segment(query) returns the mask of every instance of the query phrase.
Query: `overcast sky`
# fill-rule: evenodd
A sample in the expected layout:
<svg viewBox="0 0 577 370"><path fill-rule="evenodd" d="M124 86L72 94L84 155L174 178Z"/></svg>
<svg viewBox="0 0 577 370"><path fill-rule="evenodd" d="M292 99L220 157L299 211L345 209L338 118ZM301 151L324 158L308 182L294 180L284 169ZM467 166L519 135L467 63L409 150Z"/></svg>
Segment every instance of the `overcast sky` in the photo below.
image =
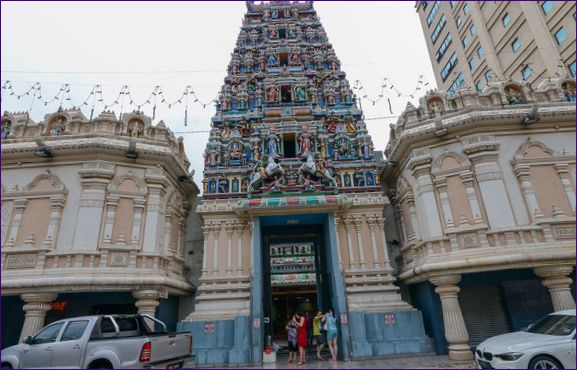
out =
<svg viewBox="0 0 577 370"><path fill-rule="evenodd" d="M41 2L1 2L1 81L11 80L16 93L20 93L37 81L42 82L42 97L46 99L55 96L62 83L70 83L72 101L63 103L64 108L83 103L94 84L101 84L105 100L112 103L123 85L129 85L135 102L144 102L155 85L161 85L168 100L176 100L189 84L195 89L199 100L208 102L215 98L222 84L246 9L245 2ZM375 98L380 94L383 77L389 78L397 89L404 94L413 94L421 74L430 89L436 86L414 2L349 2L315 1L314 6L352 86L359 79L364 87L357 95ZM418 98L400 97L390 89L389 82L384 99L374 105L366 100L361 101L368 128L378 150L383 150L388 139L388 127L396 118L371 120L369 118L391 116L386 97L390 97L393 114L398 115L410 100L416 105ZM184 104L171 108L158 106L154 125L161 119L175 132L210 129L210 119L215 112L213 104L204 108L191 99L188 111L188 126L184 127ZM58 101L46 106L37 100L32 104L31 95L18 99L3 92L2 111L31 111L31 118L37 122L58 109ZM207 133L176 133L183 136L187 154L195 171L195 182L200 185L203 166L202 154L208 137ZM135 109L126 98L123 112ZM151 105L142 108L146 114L152 115ZM118 116L121 107L115 105L114 110ZM85 107L83 111L89 117L90 107ZM17 73L12 71L33 71L38 73ZM104 106L98 104L95 109L100 112Z"/></svg>

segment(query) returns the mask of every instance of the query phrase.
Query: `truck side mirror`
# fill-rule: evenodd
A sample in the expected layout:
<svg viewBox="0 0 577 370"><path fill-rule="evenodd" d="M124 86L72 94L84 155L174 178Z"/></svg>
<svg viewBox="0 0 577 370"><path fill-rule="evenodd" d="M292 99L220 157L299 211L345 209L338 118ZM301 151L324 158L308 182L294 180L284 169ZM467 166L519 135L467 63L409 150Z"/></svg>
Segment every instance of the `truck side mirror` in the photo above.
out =
<svg viewBox="0 0 577 370"><path fill-rule="evenodd" d="M23 341L24 344L30 344L32 342L32 338L31 336L27 336Z"/></svg>

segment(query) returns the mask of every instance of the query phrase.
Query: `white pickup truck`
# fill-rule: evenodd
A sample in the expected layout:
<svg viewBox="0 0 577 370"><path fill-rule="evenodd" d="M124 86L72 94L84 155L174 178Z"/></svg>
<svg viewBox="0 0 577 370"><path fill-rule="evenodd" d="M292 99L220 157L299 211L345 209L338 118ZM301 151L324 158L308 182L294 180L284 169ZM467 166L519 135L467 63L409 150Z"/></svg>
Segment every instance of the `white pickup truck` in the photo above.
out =
<svg viewBox="0 0 577 370"><path fill-rule="evenodd" d="M168 333L164 323L148 315L101 315L70 318L49 324L32 337L26 337L23 343L1 350L1 368L107 368L111 369L130 368L182 368L191 367L192 333ZM165 330L159 331L151 330L144 319L146 318L159 324Z"/></svg>

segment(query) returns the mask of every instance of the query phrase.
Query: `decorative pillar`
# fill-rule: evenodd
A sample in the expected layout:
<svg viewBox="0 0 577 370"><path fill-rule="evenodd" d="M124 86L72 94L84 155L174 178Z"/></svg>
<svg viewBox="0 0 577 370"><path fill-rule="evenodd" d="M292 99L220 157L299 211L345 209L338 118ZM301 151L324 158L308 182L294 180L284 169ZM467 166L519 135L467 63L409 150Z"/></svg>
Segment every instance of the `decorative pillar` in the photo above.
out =
<svg viewBox="0 0 577 370"><path fill-rule="evenodd" d="M244 226L245 226L242 221L240 221L236 223L236 227L235 227L237 238L237 258L236 267L237 275L242 275L242 249L244 230Z"/></svg>
<svg viewBox="0 0 577 370"><path fill-rule="evenodd" d="M10 230L10 235L7 242L5 246L8 247L14 247L17 239L22 220L22 217L28 201L27 199L14 199L14 205L12 226Z"/></svg>
<svg viewBox="0 0 577 370"><path fill-rule="evenodd" d="M78 250L96 250L99 242L99 238L100 224L104 210L106 194L106 189L113 175L114 166L99 161L85 163L79 172L82 189L80 198L78 214L76 218L76 223L74 237L71 248ZM94 221L97 220L98 224L95 228Z"/></svg>
<svg viewBox="0 0 577 370"><path fill-rule="evenodd" d="M376 218L376 220L380 229L383 246L384 258L384 267L389 269L393 269L390 265L390 261L388 249L385 234L385 223L386 219L380 216Z"/></svg>
<svg viewBox="0 0 577 370"><path fill-rule="evenodd" d="M62 213L64 207L65 201L65 195L58 195L50 198L51 209L51 213L48 227L45 241L44 242L44 246L48 245L55 246L59 230Z"/></svg>
<svg viewBox="0 0 577 370"><path fill-rule="evenodd" d="M472 212L474 223L478 224L483 222L483 217L482 217L480 208L476 192L474 187L473 174L469 172L461 176L462 180L465 187L470 208Z"/></svg>
<svg viewBox="0 0 577 370"><path fill-rule="evenodd" d="M376 245L375 230L375 217L371 215L367 217L367 223L369 228L371 240L371 245L373 257L373 267L377 268L380 267L379 259L377 250Z"/></svg>
<svg viewBox="0 0 577 370"><path fill-rule="evenodd" d="M453 275L434 276L430 278L431 283L436 286L435 291L440 297L442 306L445 334L448 343L449 355L449 359L457 361L468 361L473 359L473 354L470 349L469 342L469 338L467 330L458 300L458 294L461 290L457 285L461 279L461 275L457 274L451 274Z"/></svg>
<svg viewBox="0 0 577 370"><path fill-rule="evenodd" d="M524 197L527 205L529 209L530 218L534 221L538 218L542 218L543 216L538 204L535 193L530 180L530 174L528 166L517 166L515 169L515 173L521 185L521 190Z"/></svg>
<svg viewBox="0 0 577 370"><path fill-rule="evenodd" d="M227 238L227 263L226 272L228 275L232 274L232 237L234 229L234 225L233 225L232 221L227 221L225 226L226 228L228 240Z"/></svg>
<svg viewBox="0 0 577 370"><path fill-rule="evenodd" d="M178 216L177 219L177 233L176 248L176 252L179 257L184 257L183 246L183 233L182 231L184 227L184 223L185 221L183 217Z"/></svg>
<svg viewBox="0 0 577 370"><path fill-rule="evenodd" d="M135 305L138 311L138 314L147 314L155 318L156 309L159 305L159 294L158 290L150 289L142 289L144 290L133 291L133 295L136 300ZM149 319L144 319L151 330L154 330L155 326L155 322Z"/></svg>
<svg viewBox="0 0 577 370"><path fill-rule="evenodd" d="M142 244L142 248L143 252L154 253L158 244L160 241L163 225L162 217L164 212L163 198L165 193L165 187L167 182L164 177L154 177L147 173L145 180L147 181L148 193L146 212L146 219ZM137 210L135 201L135 214Z"/></svg>
<svg viewBox="0 0 577 370"><path fill-rule="evenodd" d="M414 154L407 166L412 170L413 174L417 181L417 199L420 205L418 208L419 215L420 225L422 239L439 237L443 235L441 224L439 218L439 213L435 196L432 179L430 173L432 158L430 152L422 153L419 152Z"/></svg>
<svg viewBox="0 0 577 370"><path fill-rule="evenodd" d="M213 250L213 260L212 273L213 275L218 274L218 257L219 239L221 228L220 221L216 221L218 222L213 223L213 229L212 227L214 243Z"/></svg>
<svg viewBox="0 0 577 370"><path fill-rule="evenodd" d="M573 266L549 266L539 267L534 269L535 274L543 278L543 285L548 288L553 303L554 311L557 311L571 309L575 309L575 301L571 293L570 285L572 284L572 280L569 276L573 270Z"/></svg>
<svg viewBox="0 0 577 370"><path fill-rule="evenodd" d="M104 223L105 223L104 227L103 244L110 244L111 242L113 225L114 225L115 214L119 201L119 197L115 197L109 196L106 203L106 214Z"/></svg>
<svg viewBox="0 0 577 370"><path fill-rule="evenodd" d="M132 229L131 234L130 245L134 246L138 246L140 241L140 235L143 215L145 204L145 198L139 199L133 199L134 215L134 220Z"/></svg>
<svg viewBox="0 0 577 370"><path fill-rule="evenodd" d="M32 336L38 332L43 327L46 314L51 308L50 302L54 301L58 294L56 293L27 293L20 296L27 303L22 307L25 312L25 318L21 333L19 342L21 342L28 336Z"/></svg>
<svg viewBox="0 0 577 370"><path fill-rule="evenodd" d="M210 224L206 223L202 228L203 236L203 252L202 271L202 275L205 275L208 271L207 267L208 253L208 240L210 233L211 228Z"/></svg>
<svg viewBox="0 0 577 370"><path fill-rule="evenodd" d="M565 192L569 201L571 208L575 215L576 205L576 198L575 193L573 189L571 178L569 172L568 166L565 162L564 164L555 164L555 168L561 179L563 186Z"/></svg>
<svg viewBox="0 0 577 370"><path fill-rule="evenodd" d="M401 240L405 242L409 241L409 239L413 237L413 234L409 232L401 204L400 203L395 206L395 216L397 220L399 220L401 235Z"/></svg>
<svg viewBox="0 0 577 370"><path fill-rule="evenodd" d="M339 271L342 271L343 265L342 267L342 262L340 246L340 230L342 222L340 222L340 218L335 215L333 218L334 220L335 232L336 236L335 241L335 247L337 251L337 254L339 266Z"/></svg>
<svg viewBox="0 0 577 370"><path fill-rule="evenodd" d="M453 220L447 189L446 179L447 178L444 177L436 179L436 186L439 193L439 196L444 218L446 227L449 228L455 227Z"/></svg>
<svg viewBox="0 0 577 370"><path fill-rule="evenodd" d="M166 213L165 211L164 224L164 241L165 253L169 251L172 253L175 253L175 250L172 239L172 221L173 215L172 211L167 211Z"/></svg>
<svg viewBox="0 0 577 370"><path fill-rule="evenodd" d="M361 268L365 268L365 264L364 247L362 239L361 227L362 225L362 220L359 215L359 217L354 216L356 217L353 218L354 227L356 231L357 241L359 254L360 266Z"/></svg>
<svg viewBox="0 0 577 370"><path fill-rule="evenodd" d="M352 239L350 231L351 223L352 225L352 220L350 216L347 216L343 217L343 222L345 226L345 228L347 239L347 248L349 260L349 268L352 268L355 263L354 252L353 254L352 245Z"/></svg>
<svg viewBox="0 0 577 370"><path fill-rule="evenodd" d="M417 214L415 206L414 194L410 193L407 196L407 204L409 208L409 213L412 233L412 237L409 237L409 239L418 239L420 231L419 230L419 226Z"/></svg>

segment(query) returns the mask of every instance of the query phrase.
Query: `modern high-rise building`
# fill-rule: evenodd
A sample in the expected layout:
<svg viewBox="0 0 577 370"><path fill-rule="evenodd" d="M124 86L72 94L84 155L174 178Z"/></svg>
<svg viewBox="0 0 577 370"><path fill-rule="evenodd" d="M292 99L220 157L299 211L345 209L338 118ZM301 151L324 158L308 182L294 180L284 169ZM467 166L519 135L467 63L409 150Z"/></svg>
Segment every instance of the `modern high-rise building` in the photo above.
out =
<svg viewBox="0 0 577 370"><path fill-rule="evenodd" d="M507 1L503 2L491 1L478 2L468 1L417 1L415 6L421 22L438 87L447 91L450 95L465 84L481 92L490 80L504 81L509 79L527 81L535 89L542 80L552 77L569 76L575 77L576 62L575 53L575 2L567 1Z"/></svg>

